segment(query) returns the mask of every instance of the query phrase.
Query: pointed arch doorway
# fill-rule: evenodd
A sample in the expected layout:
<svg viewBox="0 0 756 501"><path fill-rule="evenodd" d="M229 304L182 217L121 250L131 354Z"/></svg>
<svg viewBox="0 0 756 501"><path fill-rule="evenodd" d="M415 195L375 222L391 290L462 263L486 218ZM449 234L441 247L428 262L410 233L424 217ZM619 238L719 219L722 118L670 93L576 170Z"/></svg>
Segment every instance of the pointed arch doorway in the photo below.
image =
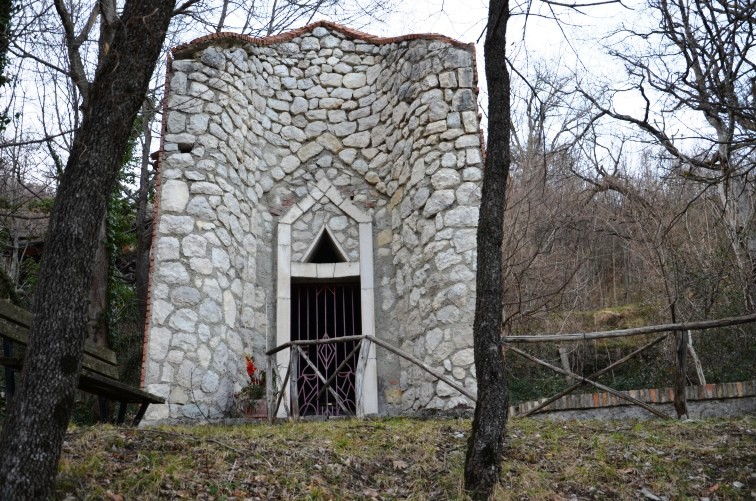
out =
<svg viewBox="0 0 756 501"><path fill-rule="evenodd" d="M314 415L330 416L345 415L354 415L356 411L355 379L361 343L357 341L346 341L337 343L303 346L297 360L297 397L299 414L303 416ZM348 280L317 280L310 282L293 278L291 286L291 341L311 341L335 339L362 335L359 277ZM305 263L334 265L347 262L347 255L337 242L327 226L323 226L313 241L304 258Z"/></svg>
<svg viewBox="0 0 756 501"><path fill-rule="evenodd" d="M303 346L296 365L297 369L298 407L300 416L316 415L331 416L356 414L356 402L355 379L361 345L360 341L345 341L336 343ZM292 283L292 341L314 341L361 335L361 313L359 283ZM323 382L321 375L329 384Z"/></svg>
<svg viewBox="0 0 756 501"><path fill-rule="evenodd" d="M292 341L314 341L349 336L374 336L373 243L371 218L346 199L324 178L278 221L277 264L276 347ZM289 350L278 351L276 363L282 376L290 366L296 377L294 386L288 385L283 388L284 398L295 415L333 415L354 414L362 416L378 413L375 345L358 340L305 346L293 360ZM359 259L350 261L325 223L318 233L300 263L292 261L291 237L292 225L317 202L326 200L334 204L348 217L358 224L359 240ZM287 417L289 410L281 406L278 417Z"/></svg>

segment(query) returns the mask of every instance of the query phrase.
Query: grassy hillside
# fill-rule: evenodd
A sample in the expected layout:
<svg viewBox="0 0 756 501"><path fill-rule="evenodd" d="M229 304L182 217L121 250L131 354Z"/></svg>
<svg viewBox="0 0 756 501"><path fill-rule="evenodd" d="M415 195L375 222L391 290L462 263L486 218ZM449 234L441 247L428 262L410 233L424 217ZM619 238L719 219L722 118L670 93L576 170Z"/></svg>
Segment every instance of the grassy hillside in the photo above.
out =
<svg viewBox="0 0 756 501"><path fill-rule="evenodd" d="M267 425L167 427L140 430L103 427L72 429L66 442L58 480L58 496L69 499L406 499L429 500L464 499L461 482L469 421L389 419L368 421L353 420ZM654 499L647 494L663 499L750 499L756 489L756 417L679 423L655 421L591 422L550 422L526 419L512 421L502 475L503 483L495 499Z"/></svg>

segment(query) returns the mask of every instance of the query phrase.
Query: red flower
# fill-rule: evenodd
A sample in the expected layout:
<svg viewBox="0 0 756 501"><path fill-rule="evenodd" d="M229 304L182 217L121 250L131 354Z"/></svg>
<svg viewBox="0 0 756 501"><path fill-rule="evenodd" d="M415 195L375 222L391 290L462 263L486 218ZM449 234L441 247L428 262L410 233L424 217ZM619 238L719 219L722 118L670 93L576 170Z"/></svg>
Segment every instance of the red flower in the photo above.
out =
<svg viewBox="0 0 756 501"><path fill-rule="evenodd" d="M250 356L245 354L246 364L246 368L248 375L251 379L254 379L257 369L255 365L254 366L254 361Z"/></svg>

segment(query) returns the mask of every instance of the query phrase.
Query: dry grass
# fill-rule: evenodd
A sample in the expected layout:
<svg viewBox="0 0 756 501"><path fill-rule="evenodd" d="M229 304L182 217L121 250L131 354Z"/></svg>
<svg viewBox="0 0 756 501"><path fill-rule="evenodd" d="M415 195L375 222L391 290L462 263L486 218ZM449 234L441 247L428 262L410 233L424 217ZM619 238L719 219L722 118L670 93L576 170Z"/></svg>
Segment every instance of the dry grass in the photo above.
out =
<svg viewBox="0 0 756 501"><path fill-rule="evenodd" d="M462 474L469 420L430 420L386 419L367 421L352 420L264 425L168 427L140 430L99 426L72 430L63 450L57 490L60 499L402 499L425 500L463 499ZM501 485L495 499L644 499L643 491L671 499L749 499L756 490L756 418L749 417L684 423L655 421L575 422L551 422L526 419L511 422Z"/></svg>

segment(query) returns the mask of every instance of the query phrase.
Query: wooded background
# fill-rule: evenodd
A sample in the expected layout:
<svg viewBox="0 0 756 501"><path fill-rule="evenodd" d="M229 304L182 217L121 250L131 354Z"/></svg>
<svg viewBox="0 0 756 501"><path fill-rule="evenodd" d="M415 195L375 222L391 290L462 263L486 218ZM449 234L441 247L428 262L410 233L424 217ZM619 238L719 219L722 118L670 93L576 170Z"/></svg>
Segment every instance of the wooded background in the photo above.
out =
<svg viewBox="0 0 756 501"><path fill-rule="evenodd" d="M607 55L624 63L623 87L648 97L648 107L628 117L613 110L616 89L597 79L586 86L586 72L571 71L535 58L525 70L515 66L512 82L512 163L507 194L504 253L504 333L511 335L584 331L740 315L753 311L755 287L754 105L753 7L746 4L733 7L723 2L653 2L632 5L653 18L645 32L617 24L622 45L606 39ZM0 284L2 294L21 306L30 307L50 210L88 85L99 63L107 18L116 15L117 3L59 2L68 16L67 25L47 3L7 4L3 44L6 81L2 94L5 129L0 137L0 237L4 255ZM89 311L90 338L119 352L124 380L138 382L151 231L154 167L149 156L156 146L163 67L158 68L123 161L118 190L110 197L107 224L103 224ZM391 10L391 4L372 4L358 16L357 4L318 0L297 4L264 5L229 1L191 2L178 7L165 47L186 41L186 33L235 30L258 36L278 33L322 16L359 28L377 22ZM716 335L692 335L708 381L730 381L756 378L756 343L747 326L723 329ZM602 341L539 348L539 355L586 374L625 353L644 340ZM671 344L608 376L619 389L668 384L674 370ZM535 398L566 385L565 380L512 357L508 367L513 401ZM691 123L686 132L677 125L686 119Z"/></svg>
<svg viewBox="0 0 756 501"><path fill-rule="evenodd" d="M509 364L505 378L496 351L500 334L551 333L714 318L753 312L756 300L756 240L754 170L756 139L756 65L753 58L755 9L753 2L650 0L627 5L612 1L566 4L550 0L512 4L505 0L490 0L485 33L489 136L479 234L478 296L494 300L476 307L475 348L480 395L502 395L504 408L493 398L479 400L465 468L465 487L478 499L486 499L498 478L506 415L507 378L512 382L514 399L532 397L558 382L527 367ZM392 8L388 2L190 0L177 5L171 0L17 2L0 0L0 223L5 262L1 282L4 294L20 305L33 303L34 319L21 388L0 436L0 498L40 498L49 496L70 412L86 326L91 340L114 347L125 364L125 379L135 380L144 314L154 172L149 160L159 116L163 68L154 66L161 44L170 47L192 34L233 30L254 35L270 35L324 17L360 29ZM601 61L569 67L510 58L512 46L506 30L510 18L546 17L564 34L564 23L605 4L616 4L642 14L594 42L625 71L608 79L597 71ZM753 327L733 327L692 340L707 379L753 379ZM544 355L577 372L588 372L632 348L617 341L561 346ZM616 386L659 385L674 351L685 354L688 333L678 331L674 344L626 372L610 375ZM87 323L81 312L89 303Z"/></svg>

